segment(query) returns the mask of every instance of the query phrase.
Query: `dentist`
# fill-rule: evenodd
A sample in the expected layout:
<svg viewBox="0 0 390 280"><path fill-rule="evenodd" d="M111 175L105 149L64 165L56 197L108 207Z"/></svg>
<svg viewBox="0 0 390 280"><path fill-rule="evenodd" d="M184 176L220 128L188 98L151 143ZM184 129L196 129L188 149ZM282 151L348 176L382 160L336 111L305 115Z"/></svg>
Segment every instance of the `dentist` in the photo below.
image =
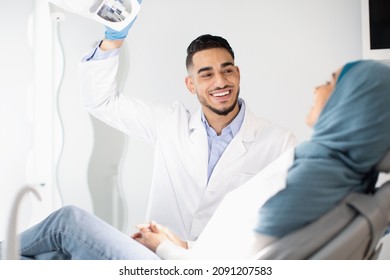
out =
<svg viewBox="0 0 390 280"><path fill-rule="evenodd" d="M224 38L207 34L198 37L190 44L187 50L186 66L189 75L184 80L190 93L199 100L200 108L192 113L179 102L175 102L170 106L159 105L128 97L117 91L116 77L119 60L119 50L133 23L119 33L107 27L104 39L80 62L80 74L82 99L86 110L99 119L128 135L148 143L154 147L154 166L151 190L148 206L147 220L154 220L169 228L184 240L195 241L206 225L224 196L241 185L277 158L284 152L296 144L296 139L292 133L265 120L258 118L252 113L243 99L239 98L240 88L240 70L235 64L233 50ZM182 247L188 247L188 243L184 242Z"/></svg>

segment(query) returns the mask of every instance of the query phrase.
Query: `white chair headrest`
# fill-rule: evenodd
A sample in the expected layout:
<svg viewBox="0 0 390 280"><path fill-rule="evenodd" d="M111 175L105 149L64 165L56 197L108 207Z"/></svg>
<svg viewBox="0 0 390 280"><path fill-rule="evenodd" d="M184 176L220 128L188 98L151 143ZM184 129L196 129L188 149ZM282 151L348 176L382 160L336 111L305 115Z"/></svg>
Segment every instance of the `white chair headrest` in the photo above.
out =
<svg viewBox="0 0 390 280"><path fill-rule="evenodd" d="M376 166L377 171L382 172L389 173L390 171L390 151L388 151L385 155L379 162Z"/></svg>

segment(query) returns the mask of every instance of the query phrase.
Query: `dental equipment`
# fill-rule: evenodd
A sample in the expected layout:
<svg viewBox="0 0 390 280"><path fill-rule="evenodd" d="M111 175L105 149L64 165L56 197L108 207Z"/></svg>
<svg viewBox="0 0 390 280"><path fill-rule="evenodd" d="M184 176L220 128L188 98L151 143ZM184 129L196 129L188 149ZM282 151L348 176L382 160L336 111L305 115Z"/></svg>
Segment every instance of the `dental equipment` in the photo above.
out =
<svg viewBox="0 0 390 280"><path fill-rule="evenodd" d="M128 24L132 22L137 15L140 9L140 5L137 0L48 0L48 2L52 3L56 6L66 11L68 11L96 21L117 31L124 29Z"/></svg>
<svg viewBox="0 0 390 280"><path fill-rule="evenodd" d="M16 197L12 208L7 235L7 239L6 239L4 251L2 252L4 256L3 259L12 260L17 260L20 258L19 253L19 240L17 234L17 226L19 210L22 199L30 192L41 202L41 197L37 190L31 186L26 186L20 190Z"/></svg>

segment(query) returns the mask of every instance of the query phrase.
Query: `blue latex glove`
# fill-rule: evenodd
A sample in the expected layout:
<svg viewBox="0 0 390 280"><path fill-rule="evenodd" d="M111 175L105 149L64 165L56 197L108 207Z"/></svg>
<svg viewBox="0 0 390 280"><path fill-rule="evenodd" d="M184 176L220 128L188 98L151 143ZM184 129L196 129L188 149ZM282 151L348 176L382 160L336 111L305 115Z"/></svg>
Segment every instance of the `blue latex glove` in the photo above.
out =
<svg viewBox="0 0 390 280"><path fill-rule="evenodd" d="M105 38L108 40L118 40L125 39L127 36L130 29L136 20L137 18L136 16L133 21L128 24L123 30L119 31L117 31L107 26L106 25ZM137 0L140 5L142 2L142 0Z"/></svg>

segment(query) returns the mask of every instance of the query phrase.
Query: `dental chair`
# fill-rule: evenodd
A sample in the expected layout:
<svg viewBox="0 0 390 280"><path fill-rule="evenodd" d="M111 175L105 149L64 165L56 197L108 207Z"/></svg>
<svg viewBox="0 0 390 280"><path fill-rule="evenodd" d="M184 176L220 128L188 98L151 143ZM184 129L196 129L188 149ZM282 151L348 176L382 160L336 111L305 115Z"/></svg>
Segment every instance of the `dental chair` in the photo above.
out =
<svg viewBox="0 0 390 280"><path fill-rule="evenodd" d="M366 259L377 259L383 245L381 239L390 223L390 179L379 187L375 188L374 192L369 194L357 193L351 193L340 203L334 208L312 223L272 243L256 254L255 258L260 260L265 259L269 260L286 259L302 260L303 259L339 260ZM376 171L390 173L390 150L376 167Z"/></svg>

